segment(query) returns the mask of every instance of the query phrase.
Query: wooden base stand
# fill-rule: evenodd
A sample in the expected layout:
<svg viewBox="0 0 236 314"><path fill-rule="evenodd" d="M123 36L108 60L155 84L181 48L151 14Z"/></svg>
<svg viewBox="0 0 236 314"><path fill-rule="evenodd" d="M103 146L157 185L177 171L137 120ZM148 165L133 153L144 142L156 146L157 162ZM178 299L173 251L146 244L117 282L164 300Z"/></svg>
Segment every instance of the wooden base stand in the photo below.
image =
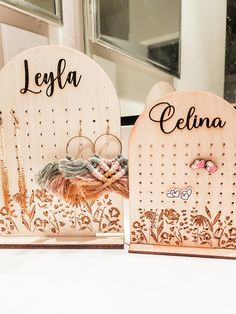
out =
<svg viewBox="0 0 236 314"><path fill-rule="evenodd" d="M0 249L46 249L50 248L51 249L124 249L124 240L122 236L107 237L103 236L91 237L42 237L20 236L2 236L0 239Z"/></svg>
<svg viewBox="0 0 236 314"><path fill-rule="evenodd" d="M129 248L129 253L146 254L168 255L173 256L183 256L198 257L209 258L230 259L236 259L236 250L230 249L217 249L201 248L185 247L163 246L152 245L136 244L131 244Z"/></svg>

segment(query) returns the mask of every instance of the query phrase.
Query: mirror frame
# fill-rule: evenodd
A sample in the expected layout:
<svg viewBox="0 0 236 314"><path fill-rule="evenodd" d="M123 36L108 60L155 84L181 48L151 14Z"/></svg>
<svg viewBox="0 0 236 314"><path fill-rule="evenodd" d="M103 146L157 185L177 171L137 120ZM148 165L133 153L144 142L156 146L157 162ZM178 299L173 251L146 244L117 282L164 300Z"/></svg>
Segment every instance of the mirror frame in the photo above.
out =
<svg viewBox="0 0 236 314"><path fill-rule="evenodd" d="M58 25L62 25L63 23L62 5L62 1L60 0L54 0L56 10L55 14L37 5L31 3L24 0L0 0L0 4L12 9L16 10L41 20L47 22Z"/></svg>
<svg viewBox="0 0 236 314"><path fill-rule="evenodd" d="M128 52L102 39L101 36L99 38L99 32L98 27L99 29L98 17L99 11L98 13L97 3L100 0L88 0L87 5L88 5L87 12L89 12L90 17L89 21L89 29L90 29L89 33L90 40L94 43L106 48L114 52L116 52L141 63L152 67L153 68L157 68L175 77L180 78L181 68L181 16L182 0L180 0L179 26L179 46L178 71L175 73L170 69L163 65L150 59L139 56Z"/></svg>

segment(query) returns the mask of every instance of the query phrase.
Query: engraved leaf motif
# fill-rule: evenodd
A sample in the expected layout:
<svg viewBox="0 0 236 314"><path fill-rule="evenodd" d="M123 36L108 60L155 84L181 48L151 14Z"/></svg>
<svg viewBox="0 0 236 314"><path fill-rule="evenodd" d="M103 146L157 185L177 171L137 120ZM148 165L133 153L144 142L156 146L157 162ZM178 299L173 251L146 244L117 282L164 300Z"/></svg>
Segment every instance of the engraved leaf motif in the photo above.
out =
<svg viewBox="0 0 236 314"><path fill-rule="evenodd" d="M161 232L163 228L164 222L162 222L159 226L157 230L157 231L158 236Z"/></svg>
<svg viewBox="0 0 236 314"><path fill-rule="evenodd" d="M25 227L30 231L31 231L30 227L27 221L22 217L22 221Z"/></svg>
<svg viewBox="0 0 236 314"><path fill-rule="evenodd" d="M30 220L31 222L34 218L36 210L36 206L34 205L30 213Z"/></svg>
<svg viewBox="0 0 236 314"><path fill-rule="evenodd" d="M86 226L82 226L80 229L81 231L86 229L87 227Z"/></svg>
<svg viewBox="0 0 236 314"><path fill-rule="evenodd" d="M213 232L213 226L208 219L207 221L206 221L211 232Z"/></svg>
<svg viewBox="0 0 236 314"><path fill-rule="evenodd" d="M162 220L163 216L163 212L162 210L159 216L158 221L159 222Z"/></svg>
<svg viewBox="0 0 236 314"><path fill-rule="evenodd" d="M154 242L158 242L158 240L156 236L152 230L151 229L151 234L152 238L156 241Z"/></svg>
<svg viewBox="0 0 236 314"><path fill-rule="evenodd" d="M31 194L29 202L30 206L31 206L34 200L34 191L32 191L32 194Z"/></svg>
<svg viewBox="0 0 236 314"><path fill-rule="evenodd" d="M213 225L215 225L219 219L221 215L221 214L220 210L215 217L213 223Z"/></svg>
<svg viewBox="0 0 236 314"><path fill-rule="evenodd" d="M210 211L207 206L205 206L205 210L208 217L211 218L211 214Z"/></svg>

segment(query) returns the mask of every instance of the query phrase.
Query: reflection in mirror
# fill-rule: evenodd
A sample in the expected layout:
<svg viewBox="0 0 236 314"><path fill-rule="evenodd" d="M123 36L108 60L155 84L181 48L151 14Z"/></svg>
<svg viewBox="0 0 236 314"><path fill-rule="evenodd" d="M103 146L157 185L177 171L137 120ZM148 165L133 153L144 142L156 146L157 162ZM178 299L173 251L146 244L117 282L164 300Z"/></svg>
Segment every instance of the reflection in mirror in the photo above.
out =
<svg viewBox="0 0 236 314"><path fill-rule="evenodd" d="M18 9L23 11L27 14L39 17L58 24L62 24L62 0L1 0L1 4L9 6L16 10Z"/></svg>
<svg viewBox="0 0 236 314"><path fill-rule="evenodd" d="M225 64L225 81L224 96L226 100L232 103L236 103L236 64L235 60L236 52L236 1L234 0L228 0L227 3L227 14L226 37L226 41Z"/></svg>
<svg viewBox="0 0 236 314"><path fill-rule="evenodd" d="M181 0L118 0L95 0L96 10L96 41L111 47L134 58L161 68L166 71L178 77L180 72L179 52L180 46L180 20Z"/></svg>

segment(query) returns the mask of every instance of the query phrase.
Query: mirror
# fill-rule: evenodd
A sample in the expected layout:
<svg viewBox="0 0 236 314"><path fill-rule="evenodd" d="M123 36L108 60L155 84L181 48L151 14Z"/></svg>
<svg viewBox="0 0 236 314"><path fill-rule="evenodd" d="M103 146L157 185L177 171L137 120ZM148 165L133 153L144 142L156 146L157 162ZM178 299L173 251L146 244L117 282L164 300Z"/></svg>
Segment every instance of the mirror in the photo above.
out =
<svg viewBox="0 0 236 314"><path fill-rule="evenodd" d="M227 3L227 10L226 33L226 38L225 61L225 73L224 92L224 96L226 100L232 103L236 103L236 64L235 60L236 52L236 1L234 0L228 0Z"/></svg>
<svg viewBox="0 0 236 314"><path fill-rule="evenodd" d="M180 48L180 22L181 0L138 0L95 0L95 17L96 21L95 26L95 41L107 46L138 60L160 68L179 78L180 68L180 56L179 52Z"/></svg>
<svg viewBox="0 0 236 314"><path fill-rule="evenodd" d="M62 24L62 0L2 0L0 3L9 7L9 6L13 8L14 9L23 11L29 14L58 24Z"/></svg>

